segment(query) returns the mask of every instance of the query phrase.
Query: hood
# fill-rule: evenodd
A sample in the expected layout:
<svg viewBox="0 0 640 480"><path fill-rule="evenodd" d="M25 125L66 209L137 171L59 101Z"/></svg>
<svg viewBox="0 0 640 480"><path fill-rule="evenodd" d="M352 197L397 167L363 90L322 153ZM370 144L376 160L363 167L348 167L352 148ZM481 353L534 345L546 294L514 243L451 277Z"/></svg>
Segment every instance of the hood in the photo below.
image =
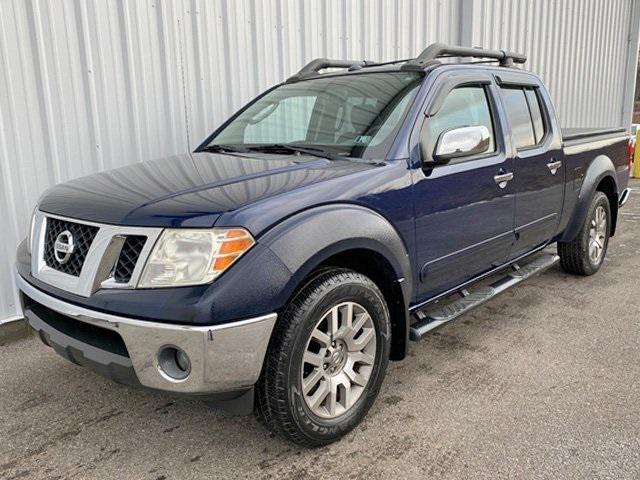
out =
<svg viewBox="0 0 640 480"><path fill-rule="evenodd" d="M320 158L303 156L263 155L240 156L217 153L200 152L175 156L139 163L73 180L53 187L44 194L39 204L40 210L58 215L102 223L136 226L173 227L211 227L222 213L232 211L257 201L322 181L371 168L369 164L347 161L332 161Z"/></svg>

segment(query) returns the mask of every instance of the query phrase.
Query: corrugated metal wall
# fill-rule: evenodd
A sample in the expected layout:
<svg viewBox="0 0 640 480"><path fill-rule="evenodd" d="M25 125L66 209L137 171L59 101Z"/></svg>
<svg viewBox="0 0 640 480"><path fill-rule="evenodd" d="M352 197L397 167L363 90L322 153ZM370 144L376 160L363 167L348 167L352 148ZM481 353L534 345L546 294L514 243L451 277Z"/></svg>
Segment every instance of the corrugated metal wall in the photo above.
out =
<svg viewBox="0 0 640 480"><path fill-rule="evenodd" d="M617 125L622 125L622 104L625 86L625 74L627 63L633 2L628 0L539 1L520 0L481 0L477 2L474 28L474 44L495 48L507 48L528 53L526 68L541 74L554 100L560 121L563 126L579 127Z"/></svg>
<svg viewBox="0 0 640 480"><path fill-rule="evenodd" d="M629 45L633 0L512 1L508 0L236 0L232 1L104 0L0 0L0 208L5 218L0 240L0 321L20 316L12 279L14 251L19 240L25 236L29 215L40 194L50 185L90 173L156 157L185 152L196 146L212 129L254 95L291 74L315 56L384 60L415 56L424 46L436 41L512 49L529 54L529 68L541 73L549 85L564 126L622 125L626 91L634 86L624 84L633 45Z"/></svg>

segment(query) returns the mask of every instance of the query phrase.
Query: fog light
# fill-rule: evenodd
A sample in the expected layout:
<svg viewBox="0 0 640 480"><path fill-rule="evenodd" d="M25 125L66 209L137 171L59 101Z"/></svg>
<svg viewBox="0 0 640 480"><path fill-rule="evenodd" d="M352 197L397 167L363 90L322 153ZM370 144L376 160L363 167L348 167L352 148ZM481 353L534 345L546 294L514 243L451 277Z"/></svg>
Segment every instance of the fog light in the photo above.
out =
<svg viewBox="0 0 640 480"><path fill-rule="evenodd" d="M172 380L184 380L189 375L191 367L190 360L187 354L179 348L174 346L166 346L161 349L158 354L158 366L161 372Z"/></svg>

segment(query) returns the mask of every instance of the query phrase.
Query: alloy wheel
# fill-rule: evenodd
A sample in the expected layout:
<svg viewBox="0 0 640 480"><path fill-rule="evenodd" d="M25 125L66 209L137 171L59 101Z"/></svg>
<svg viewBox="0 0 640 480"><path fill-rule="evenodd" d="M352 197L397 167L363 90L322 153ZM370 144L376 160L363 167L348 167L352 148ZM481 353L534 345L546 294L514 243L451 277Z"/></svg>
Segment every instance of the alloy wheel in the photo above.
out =
<svg viewBox="0 0 640 480"><path fill-rule="evenodd" d="M301 369L302 391L306 405L317 416L327 419L335 418L347 412L358 400L364 392L373 371L377 345L374 322L367 310L359 304L352 302L344 302L334 306L322 316L314 328L305 348Z"/></svg>
<svg viewBox="0 0 640 480"><path fill-rule="evenodd" d="M601 204L596 209L590 223L589 236L589 257L593 265L597 265L600 261L604 251L606 240L607 230L608 232L607 214L605 209Z"/></svg>

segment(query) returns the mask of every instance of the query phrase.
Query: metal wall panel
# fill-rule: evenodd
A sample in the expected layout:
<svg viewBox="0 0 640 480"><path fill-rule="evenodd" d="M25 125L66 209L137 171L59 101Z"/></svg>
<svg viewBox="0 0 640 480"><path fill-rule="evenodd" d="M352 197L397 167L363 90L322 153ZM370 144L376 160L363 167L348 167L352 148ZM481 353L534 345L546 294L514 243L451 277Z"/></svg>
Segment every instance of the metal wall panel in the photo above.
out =
<svg viewBox="0 0 640 480"><path fill-rule="evenodd" d="M629 0L532 1L528 0L478 0L473 40L475 45L482 45L491 48L507 49L527 53L527 68L540 74L547 85L555 104L560 123L564 126L579 127L598 127L624 124L622 116L630 35L633 2ZM637 50L635 43L631 48Z"/></svg>
<svg viewBox="0 0 640 480"><path fill-rule="evenodd" d="M629 45L633 0L514 1L510 0L125 0L0 0L0 209L6 215L0 238L0 322L20 315L12 277L15 248L26 233L30 213L39 196L48 186L79 176L148 159L190 151L222 121L253 96L290 75L315 56L383 60L413 57L423 48L434 41L520 50L529 54L528 68L540 72L549 85L564 126L622 125L625 94L634 85L624 84L637 44Z"/></svg>

